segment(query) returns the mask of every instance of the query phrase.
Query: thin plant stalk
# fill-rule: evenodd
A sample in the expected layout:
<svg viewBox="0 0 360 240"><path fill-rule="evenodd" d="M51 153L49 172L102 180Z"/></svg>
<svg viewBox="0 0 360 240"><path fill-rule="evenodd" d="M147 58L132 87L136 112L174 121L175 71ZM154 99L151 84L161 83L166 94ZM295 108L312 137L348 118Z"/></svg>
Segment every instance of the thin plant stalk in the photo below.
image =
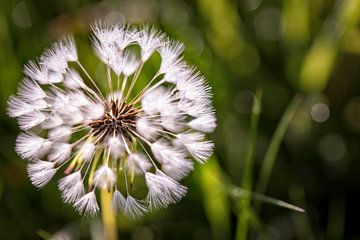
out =
<svg viewBox="0 0 360 240"><path fill-rule="evenodd" d="M292 213L292 217L294 224L294 229L296 234L296 238L300 240L314 240L315 238L311 228L311 225L308 214L299 215L301 214ZM306 203L304 190L302 185L297 184L293 184L289 189L289 193L291 201L306 208ZM338 239L343 239L341 238L335 238ZM326 238L329 239L331 238Z"/></svg>
<svg viewBox="0 0 360 240"><path fill-rule="evenodd" d="M249 220L249 222L254 229L258 232L258 239L268 240L273 239L269 230L263 222L256 213L254 209L250 206L248 210ZM252 237L248 237L247 239L251 238Z"/></svg>
<svg viewBox="0 0 360 240"><path fill-rule="evenodd" d="M236 186L230 186L229 190L231 195L235 198L242 198L246 197L256 201L259 201L271 204L291 210L298 212L304 213L305 211L304 209L278 199L273 198L262 194L257 194L259 193L249 191ZM251 210L250 206L249 208L249 212Z"/></svg>
<svg viewBox="0 0 360 240"><path fill-rule="evenodd" d="M100 195L101 203L101 208L103 227L104 239L107 240L118 240L118 235L117 231L116 218L112 205L112 195L113 195L112 191L108 191L107 189L101 189Z"/></svg>
<svg viewBox="0 0 360 240"><path fill-rule="evenodd" d="M253 168L254 162L254 158L256 146L258 131L258 127L259 117L261 110L262 90L257 89L254 99L250 123L249 138L248 146L247 151L244 168L242 183L242 188L251 191L252 187ZM248 210L250 209L251 200L249 196L243 196L240 200L237 226L236 235L236 240L243 240L247 239L247 235L249 226L250 215Z"/></svg>
<svg viewBox="0 0 360 240"><path fill-rule="evenodd" d="M212 233L212 239L217 240L230 239L231 232L230 227L230 207L228 201L228 194L225 190L227 189L225 181L224 175L215 155L205 165L195 171L195 175L201 185L202 192L203 196L204 206L205 213L210 224Z"/></svg>
<svg viewBox="0 0 360 240"><path fill-rule="evenodd" d="M260 172L259 179L255 188L255 192L259 194L264 194L266 190L272 171L278 152L286 132L292 120L302 101L302 96L296 95L292 100L285 111L276 129L266 153L264 159ZM259 213L261 209L262 203L260 200L255 206L255 207Z"/></svg>
<svg viewBox="0 0 360 240"><path fill-rule="evenodd" d="M50 240L52 238L51 234L42 229L38 229L36 232L39 237L44 240Z"/></svg>

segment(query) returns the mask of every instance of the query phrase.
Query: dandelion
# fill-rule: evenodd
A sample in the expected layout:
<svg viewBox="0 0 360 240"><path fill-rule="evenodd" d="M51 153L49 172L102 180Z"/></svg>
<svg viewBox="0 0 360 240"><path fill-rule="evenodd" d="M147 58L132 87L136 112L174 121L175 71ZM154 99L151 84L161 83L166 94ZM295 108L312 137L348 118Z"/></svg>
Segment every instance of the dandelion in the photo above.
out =
<svg viewBox="0 0 360 240"><path fill-rule="evenodd" d="M28 172L31 182L38 188L44 187L61 168L65 175L59 180L58 185L63 201L72 205L80 214L95 215L99 210L96 190L103 189L113 193L112 206L116 212L121 212L130 219L143 216L147 211L165 207L178 202L186 195L187 188L179 182L193 170L194 162L204 163L212 155L214 144L206 138L206 133L212 132L216 126L216 119L212 102L211 89L199 72L185 62L182 56L184 45L168 37L153 27L135 27L97 23L92 26L93 34L91 38L95 54L106 67L106 73L99 86L79 60L74 39L70 36L55 43L40 56L39 61L29 61L24 68L25 77L18 89L16 96L11 96L8 101L8 115L16 118L22 131L16 141L16 153L28 161ZM150 78L143 73L147 63L155 53L162 59L155 74ZM142 177L148 190L141 198L134 191L134 186Z"/></svg>

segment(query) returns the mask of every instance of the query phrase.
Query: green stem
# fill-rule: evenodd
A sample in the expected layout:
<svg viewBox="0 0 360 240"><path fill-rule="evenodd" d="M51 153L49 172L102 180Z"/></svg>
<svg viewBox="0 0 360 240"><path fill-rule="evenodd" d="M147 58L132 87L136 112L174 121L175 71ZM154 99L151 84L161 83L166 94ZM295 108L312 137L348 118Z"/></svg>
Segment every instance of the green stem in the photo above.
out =
<svg viewBox="0 0 360 240"><path fill-rule="evenodd" d="M248 148L246 156L244 168L245 170L243 175L242 184L242 188L251 191L252 185L253 170L254 160L254 155L256 147L257 138L258 132L258 125L259 117L261 109L262 90L257 90L254 100L250 124L249 137ZM249 226L250 215L249 212L251 199L247 196L243 196L245 197L240 198L238 218L236 234L236 240L243 240L247 239L247 235Z"/></svg>
<svg viewBox="0 0 360 240"><path fill-rule="evenodd" d="M38 236L42 238L44 240L50 240L52 238L51 234L50 234L44 230L42 229L38 229L36 232Z"/></svg>
<svg viewBox="0 0 360 240"><path fill-rule="evenodd" d="M228 188L229 194L233 197L237 199L242 198L251 198L252 200L259 201L271 204L291 210L302 213L306 212L305 211L304 209L278 199L273 198L262 194L260 194L246 190L236 186L229 186ZM250 206L249 208L249 212L251 210Z"/></svg>
<svg viewBox="0 0 360 240"><path fill-rule="evenodd" d="M104 239L107 240L118 240L117 228L116 223L116 219L112 206L112 198L113 192L106 189L101 189L100 195L101 203L101 209L103 225Z"/></svg>
<svg viewBox="0 0 360 240"><path fill-rule="evenodd" d="M259 177L259 180L256 186L256 193L260 194L264 194L266 190L272 171L281 143L290 124L292 120L302 101L302 97L296 95L292 100L288 106L279 123L272 138L269 146L265 155ZM260 213L262 202L257 202L255 207Z"/></svg>
<svg viewBox="0 0 360 240"><path fill-rule="evenodd" d="M314 240L315 238L313 233L311 229L311 224L309 220L309 216L306 214L302 214L292 213L292 219L294 223L294 228L296 235L296 239L303 240ZM294 184L289 188L289 193L291 201L306 208L305 194L304 191L303 186L298 184ZM343 239L341 238L335 238L338 239ZM327 238L325 239L329 239L331 238Z"/></svg>

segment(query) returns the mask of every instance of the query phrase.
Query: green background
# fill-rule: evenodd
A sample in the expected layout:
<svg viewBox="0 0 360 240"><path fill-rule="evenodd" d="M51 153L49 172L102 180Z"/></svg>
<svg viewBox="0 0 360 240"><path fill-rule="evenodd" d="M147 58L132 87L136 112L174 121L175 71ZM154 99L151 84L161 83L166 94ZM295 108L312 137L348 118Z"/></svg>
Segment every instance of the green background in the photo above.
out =
<svg viewBox="0 0 360 240"><path fill-rule="evenodd" d="M185 58L205 75L213 88L214 99L218 120L218 128L210 137L216 144L215 156L205 165L197 164L194 172L184 182L189 188L189 193L181 203L148 215L140 221L128 222L119 217L119 239L235 239L360 239L360 228L358 219L360 194L359 186L360 180L359 149L360 137L360 31L359 27L360 0L198 0L194 1L170 0L99 1L83 0L28 0L20 1L0 0L0 239L63 239L58 236L71 237L66 239L97 239L101 226L100 218L83 218L70 207L62 202L54 180L42 190L36 190L27 179L25 163L14 153L14 142L19 130L15 120L6 116L6 102L8 97L16 92L16 87L22 76L22 66L28 60L37 58L44 49L61 36L74 33L80 54L80 58L95 76L98 71L98 61L94 58L89 39L89 24L99 19L137 24L150 23L186 44ZM273 135L286 108L295 94L302 97L301 105L293 111L294 115L286 131L278 152L273 153L275 157L265 195L294 204L305 209L307 213L299 213L271 204L263 203L261 211L256 211L259 200L252 194L252 205L243 206L240 199L231 192L234 185L250 190L242 178L249 176L255 186L261 176L265 156ZM251 110L256 89L262 89L261 112L258 125L251 130ZM238 224L240 219L250 226L250 231ZM247 157L254 162L253 169L245 164ZM256 145L251 137L257 131ZM248 156L252 145L254 159Z"/></svg>

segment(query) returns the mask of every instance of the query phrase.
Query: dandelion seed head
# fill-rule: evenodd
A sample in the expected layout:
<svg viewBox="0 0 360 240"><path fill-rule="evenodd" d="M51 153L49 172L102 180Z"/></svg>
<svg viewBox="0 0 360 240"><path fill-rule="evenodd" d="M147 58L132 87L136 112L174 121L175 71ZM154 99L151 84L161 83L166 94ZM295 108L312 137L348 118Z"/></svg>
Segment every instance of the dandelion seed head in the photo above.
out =
<svg viewBox="0 0 360 240"><path fill-rule="evenodd" d="M16 118L22 131L17 138L15 148L18 155L28 161L28 172L30 180L36 187L41 188L51 181L57 172L66 174L59 180L58 185L63 201L72 205L81 214L94 216L99 210L96 193L97 189L104 188L113 193L112 205L115 211L119 211L130 219L141 217L148 211L166 207L180 201L186 194L187 188L179 182L193 170L195 161L203 163L212 155L214 144L206 138L206 133L214 131L216 124L215 112L212 103L211 89L204 78L195 68L188 65L183 59L184 45L170 38L152 26L135 27L98 22L92 25L93 34L91 40L95 54L106 67L106 73L102 79L96 81L92 78L93 72L83 66L77 52L74 38L70 36L63 38L46 49L37 61L29 61L24 67L25 78L20 84L16 95L9 98L7 111L9 116ZM147 76L144 71L153 54L158 54L161 59L156 73L152 76ZM148 191L145 199L138 199L135 186L141 178L145 180ZM139 82L140 77L148 81Z"/></svg>

